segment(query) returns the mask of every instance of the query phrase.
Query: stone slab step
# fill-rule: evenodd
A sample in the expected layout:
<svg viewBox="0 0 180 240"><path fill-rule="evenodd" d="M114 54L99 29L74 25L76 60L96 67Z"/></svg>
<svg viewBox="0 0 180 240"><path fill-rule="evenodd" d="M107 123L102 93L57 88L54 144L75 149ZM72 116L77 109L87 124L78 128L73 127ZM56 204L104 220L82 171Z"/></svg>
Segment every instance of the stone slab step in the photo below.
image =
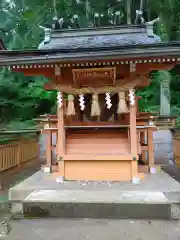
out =
<svg viewBox="0 0 180 240"><path fill-rule="evenodd" d="M171 219L171 204L162 192L142 192L134 191L128 192L112 191L102 190L104 191L90 190L36 190L29 195L23 202L23 211L24 217L32 217L36 218L41 217L50 217L73 218L96 218L119 219Z"/></svg>

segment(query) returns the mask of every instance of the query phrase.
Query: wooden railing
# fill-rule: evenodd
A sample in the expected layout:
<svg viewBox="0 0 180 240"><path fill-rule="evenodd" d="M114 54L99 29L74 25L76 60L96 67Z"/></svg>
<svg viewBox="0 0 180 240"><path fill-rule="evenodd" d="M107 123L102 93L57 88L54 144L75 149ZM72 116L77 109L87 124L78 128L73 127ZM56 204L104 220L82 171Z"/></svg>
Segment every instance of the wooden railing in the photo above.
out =
<svg viewBox="0 0 180 240"><path fill-rule="evenodd" d="M15 138L6 143L1 143L0 146L0 172L4 171L17 166L17 167L24 163L33 159L37 158L39 154L39 147L37 135L37 131L31 132L30 130L25 132L25 130L20 132L18 131L12 131L6 131L0 132L1 139L4 139L4 136L15 134L18 134L18 137ZM27 138L27 136L32 133L36 134L32 136L32 135ZM22 136L23 133L23 138Z"/></svg>
<svg viewBox="0 0 180 240"><path fill-rule="evenodd" d="M157 115L159 116L154 116L154 121L155 125L159 128L158 129L162 130L171 129L175 128L176 122L176 120L177 116L165 116Z"/></svg>

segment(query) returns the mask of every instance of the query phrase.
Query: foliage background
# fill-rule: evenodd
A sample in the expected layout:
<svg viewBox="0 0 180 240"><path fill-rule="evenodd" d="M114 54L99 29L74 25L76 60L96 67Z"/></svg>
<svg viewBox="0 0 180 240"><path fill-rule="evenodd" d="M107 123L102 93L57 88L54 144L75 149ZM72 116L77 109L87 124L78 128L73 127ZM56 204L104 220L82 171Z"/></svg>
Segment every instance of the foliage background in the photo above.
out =
<svg viewBox="0 0 180 240"><path fill-rule="evenodd" d="M7 69L0 69L0 128L7 127L18 128L31 127L33 124L32 118L45 113L55 113L55 92L48 92L43 90L42 86L47 79L40 77L25 77L21 74L12 73ZM38 25L49 26L52 24L52 20L54 13L53 0L0 0L0 37L4 42L8 49L36 49L38 45L42 40L45 35ZM132 11L132 22L134 22L136 9L139 9L141 0L89 0L56 0L58 18L63 17L66 21L74 15L72 14L78 14L80 18L80 23L81 27L86 27L88 23L86 16L88 15L90 24L93 20L93 12L100 12L103 16L100 22L104 25L112 24L112 13L116 10L120 10L122 17L121 22L126 24L126 5L131 1ZM180 0L143 0L144 18L148 21L160 16L161 20L160 23L156 24L155 29L156 33L161 36L162 41L175 41L180 40ZM161 73L156 71L151 74L151 85L137 93L143 97L140 103L140 108L144 111L150 111L159 112L160 102L160 85ZM171 107L172 114L176 114L180 115L180 67L176 66L171 72Z"/></svg>

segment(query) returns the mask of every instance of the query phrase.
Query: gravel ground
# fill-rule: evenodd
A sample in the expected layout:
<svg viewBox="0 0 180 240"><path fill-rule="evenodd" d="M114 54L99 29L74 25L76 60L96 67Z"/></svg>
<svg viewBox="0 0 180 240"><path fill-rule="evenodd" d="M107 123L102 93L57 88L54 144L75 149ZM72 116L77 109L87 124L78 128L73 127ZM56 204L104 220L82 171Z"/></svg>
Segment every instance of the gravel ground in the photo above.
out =
<svg viewBox="0 0 180 240"><path fill-rule="evenodd" d="M75 220L69 219L70 220L57 219L52 219L25 220L15 221L11 223L12 229L8 236L4 239L9 240L47 240L82 240L86 239L91 240L121 240L119 239L126 240L180 240L180 221L147 221L113 220L109 220L73 219Z"/></svg>
<svg viewBox="0 0 180 240"><path fill-rule="evenodd" d="M164 171L165 172L167 173L173 178L177 181L180 182L180 168L174 165L175 166L167 166L162 168Z"/></svg>

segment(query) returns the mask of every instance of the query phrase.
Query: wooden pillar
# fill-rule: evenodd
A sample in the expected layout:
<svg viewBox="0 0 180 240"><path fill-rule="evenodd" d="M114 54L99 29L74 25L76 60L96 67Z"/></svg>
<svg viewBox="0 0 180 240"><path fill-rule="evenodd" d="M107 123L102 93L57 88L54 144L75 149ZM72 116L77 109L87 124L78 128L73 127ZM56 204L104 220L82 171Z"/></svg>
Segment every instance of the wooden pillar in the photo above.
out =
<svg viewBox="0 0 180 240"><path fill-rule="evenodd" d="M140 132L136 131L137 139L137 152L138 156L140 154L142 154L141 144L140 139Z"/></svg>
<svg viewBox="0 0 180 240"><path fill-rule="evenodd" d="M65 147L65 137L64 120L64 108L63 93L62 96L62 104L58 103L57 110L57 132L58 130L57 139L57 156L59 172L60 176L64 177L64 161Z"/></svg>
<svg viewBox="0 0 180 240"><path fill-rule="evenodd" d="M140 142L142 145L143 147L145 144L145 132L140 132ZM142 151L142 160L145 164L146 162L146 155L145 151Z"/></svg>
<svg viewBox="0 0 180 240"><path fill-rule="evenodd" d="M52 137L50 129L49 131L46 131L46 166L51 167L52 163Z"/></svg>
<svg viewBox="0 0 180 240"><path fill-rule="evenodd" d="M137 140L136 125L136 109L135 104L134 106L130 106L130 138L131 154L135 157L137 157Z"/></svg>
<svg viewBox="0 0 180 240"><path fill-rule="evenodd" d="M138 165L137 161L138 156L137 151L137 138L136 121L136 106L135 97L133 91L129 94L130 98L130 142L131 152L133 159L132 163L131 161L132 171L132 179L138 175ZM134 100L133 98L134 96Z"/></svg>

